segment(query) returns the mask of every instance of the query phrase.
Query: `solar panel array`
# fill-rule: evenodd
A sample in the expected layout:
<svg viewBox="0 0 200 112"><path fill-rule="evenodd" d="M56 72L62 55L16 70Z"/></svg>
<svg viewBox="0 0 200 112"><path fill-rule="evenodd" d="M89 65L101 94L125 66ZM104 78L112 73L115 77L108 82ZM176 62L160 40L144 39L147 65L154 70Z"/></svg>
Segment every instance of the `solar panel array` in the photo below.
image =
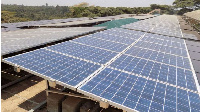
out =
<svg viewBox="0 0 200 112"><path fill-rule="evenodd" d="M150 18L150 19L137 22L121 26L124 28L132 29L136 30L147 31L147 32L149 31L155 33L169 36L182 37L182 35L179 25L179 23L176 16L162 15L164 16L159 16L155 18Z"/></svg>
<svg viewBox="0 0 200 112"><path fill-rule="evenodd" d="M128 111L135 110L142 111L171 111L169 112L178 111L199 111L200 107L200 99L197 87L199 88L199 85L196 86L196 81L195 76L192 69L190 65L191 64L186 50L185 41L180 39L169 37L156 35L147 33L144 37L133 46L124 53L106 68L101 72L86 83L81 86L78 90L80 92L93 97L99 100L103 98L107 100L111 104L121 108ZM152 45L155 47L160 46L156 48L167 48L169 51L162 49L148 49L144 46L136 46L148 39L150 40L146 43L141 45ZM169 45L162 44L162 42L159 44L154 41L168 41L165 44L169 43ZM179 54L174 54L174 52L179 50L182 52ZM194 98L198 98L195 101ZM153 37L153 39L148 37Z"/></svg>
<svg viewBox="0 0 200 112"><path fill-rule="evenodd" d="M53 24L49 23L51 24L38 25L34 25L32 26L39 27L68 27L82 25L87 25L91 24L89 25L100 23L98 22L102 22L109 21L109 19L91 19L89 20L84 20L78 21L74 21L63 23L57 23Z"/></svg>
<svg viewBox="0 0 200 112"><path fill-rule="evenodd" d="M18 66L22 69L49 80L56 80L56 83L78 91L79 92L100 101L104 98L110 104L127 111L131 111L135 110L140 111L171 111L169 112L178 111L199 111L200 109L199 85L197 83L196 77L188 54L186 45L184 40L177 38L163 36L136 31L119 28L115 28L81 37L73 40L26 53L4 59L3 61L14 66Z"/></svg>
<svg viewBox="0 0 200 112"><path fill-rule="evenodd" d="M46 20L32 21L23 22L11 23L2 23L1 26L1 31L4 32L12 31L21 30L20 28L33 26L41 26L45 25L50 26L63 26L72 25L81 24L92 23L100 21L106 21L114 19L127 18L131 15L127 14L123 14L121 15L112 16L102 17L97 17L92 20L90 20L92 19L87 17L75 18L59 19ZM153 16L147 15L149 16L145 18L151 17L155 17ZM83 22L86 21L88 22ZM72 22L73 24L70 23Z"/></svg>
<svg viewBox="0 0 200 112"><path fill-rule="evenodd" d="M76 18L60 19L47 20L33 21L21 22L13 23L2 23L1 26L1 30L2 32L13 31L20 30L21 26L22 27L28 26L26 27L38 25L51 24L60 23L64 23L74 21L75 21L89 20L89 18L85 17L83 17L81 18Z"/></svg>
<svg viewBox="0 0 200 112"><path fill-rule="evenodd" d="M21 30L9 32L2 32L1 45L1 55L3 55L26 49L34 47L48 43L64 39L69 38L73 38L71 37L82 35L87 33L97 31L95 30L105 29L102 27L95 28L91 27L72 27L68 28L47 28L31 29Z"/></svg>

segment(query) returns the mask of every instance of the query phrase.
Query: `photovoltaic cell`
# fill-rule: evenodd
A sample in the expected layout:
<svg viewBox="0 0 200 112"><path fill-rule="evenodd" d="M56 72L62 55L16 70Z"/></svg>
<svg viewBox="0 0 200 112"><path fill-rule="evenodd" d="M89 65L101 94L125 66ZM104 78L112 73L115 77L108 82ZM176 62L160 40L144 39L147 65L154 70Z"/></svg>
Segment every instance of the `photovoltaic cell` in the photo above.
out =
<svg viewBox="0 0 200 112"><path fill-rule="evenodd" d="M200 109L200 105L199 101L200 99L199 95L191 92L188 92L190 103L191 112L192 111L196 112L194 111L199 111Z"/></svg>

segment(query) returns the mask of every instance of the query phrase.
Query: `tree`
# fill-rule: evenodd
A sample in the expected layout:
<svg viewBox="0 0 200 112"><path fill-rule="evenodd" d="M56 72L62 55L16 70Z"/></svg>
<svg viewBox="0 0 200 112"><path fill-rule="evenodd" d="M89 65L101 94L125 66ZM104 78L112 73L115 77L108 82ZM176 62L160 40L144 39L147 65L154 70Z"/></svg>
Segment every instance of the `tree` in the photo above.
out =
<svg viewBox="0 0 200 112"><path fill-rule="evenodd" d="M27 21L30 19L24 18L15 17L16 13L16 12L5 11L1 11L1 22L4 23L10 23L23 21Z"/></svg>
<svg viewBox="0 0 200 112"><path fill-rule="evenodd" d="M176 1L172 3L174 4L176 8L187 8L196 9L200 9L200 0L174 0Z"/></svg>
<svg viewBox="0 0 200 112"><path fill-rule="evenodd" d="M174 4L175 8L179 8L180 9L178 13L179 14L181 15L185 13L196 9L200 9L200 0L175 0L173 3L173 6Z"/></svg>
<svg viewBox="0 0 200 112"><path fill-rule="evenodd" d="M155 4L151 4L150 6L152 10L159 9L160 8L159 5Z"/></svg>
<svg viewBox="0 0 200 112"><path fill-rule="evenodd" d="M152 4L150 5L152 10L159 9L161 9L161 14L174 14L174 10L173 6L165 5Z"/></svg>
<svg viewBox="0 0 200 112"><path fill-rule="evenodd" d="M132 8L124 7L107 7L93 6L89 6L89 4L85 2L76 5L76 7L61 6L57 5L56 7L52 6L31 6L11 5L6 5L2 4L1 6L3 6L1 8L3 13L1 19L2 19L2 23L5 22L17 22L21 21L21 22L29 20L34 21L39 20L58 19L70 18L79 17L91 17L89 18L98 17L113 16L123 14L134 14L138 13L138 14L142 13L146 13L150 12L151 8L149 7ZM9 11L7 12L3 12L4 11Z"/></svg>
<svg viewBox="0 0 200 112"><path fill-rule="evenodd" d="M85 2L80 3L73 6L75 7L89 7L89 3Z"/></svg>
<svg viewBox="0 0 200 112"><path fill-rule="evenodd" d="M193 7L195 2L193 1L195 0L176 0L173 2L173 6L174 4L176 8L181 8L185 9L188 8Z"/></svg>

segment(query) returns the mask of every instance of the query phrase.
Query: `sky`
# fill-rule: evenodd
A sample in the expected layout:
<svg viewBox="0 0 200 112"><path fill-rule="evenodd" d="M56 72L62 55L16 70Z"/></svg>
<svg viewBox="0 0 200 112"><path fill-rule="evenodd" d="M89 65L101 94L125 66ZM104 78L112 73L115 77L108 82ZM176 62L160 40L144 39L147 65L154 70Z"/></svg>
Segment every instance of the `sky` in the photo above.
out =
<svg viewBox="0 0 200 112"><path fill-rule="evenodd" d="M64 6L72 6L79 3L84 2L86 2L90 4L91 5L107 7L147 7L151 5L149 4L155 4L168 5L172 5L173 1L176 1L174 0L1 0L1 3L6 4L15 4L22 5L34 6L38 6L45 5L47 2L49 6L57 6L55 5Z"/></svg>

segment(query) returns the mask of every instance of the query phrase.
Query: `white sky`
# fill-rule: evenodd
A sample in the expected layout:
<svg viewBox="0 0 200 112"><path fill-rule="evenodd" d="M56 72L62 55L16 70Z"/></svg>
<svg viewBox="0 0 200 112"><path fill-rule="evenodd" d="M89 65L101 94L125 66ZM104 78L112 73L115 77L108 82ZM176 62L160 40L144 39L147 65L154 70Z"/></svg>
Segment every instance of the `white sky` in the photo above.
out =
<svg viewBox="0 0 200 112"><path fill-rule="evenodd" d="M63 6L71 6L75 4L81 3L82 2L86 2L90 4L91 5L99 6L110 7L122 7L120 6L127 7L147 7L151 5L149 4L153 4L172 5L173 1L176 1L174 0L1 0L1 3L6 4L15 4L22 5L34 6L38 6L45 5L47 3L52 6L52 5L54 6L58 5Z"/></svg>

